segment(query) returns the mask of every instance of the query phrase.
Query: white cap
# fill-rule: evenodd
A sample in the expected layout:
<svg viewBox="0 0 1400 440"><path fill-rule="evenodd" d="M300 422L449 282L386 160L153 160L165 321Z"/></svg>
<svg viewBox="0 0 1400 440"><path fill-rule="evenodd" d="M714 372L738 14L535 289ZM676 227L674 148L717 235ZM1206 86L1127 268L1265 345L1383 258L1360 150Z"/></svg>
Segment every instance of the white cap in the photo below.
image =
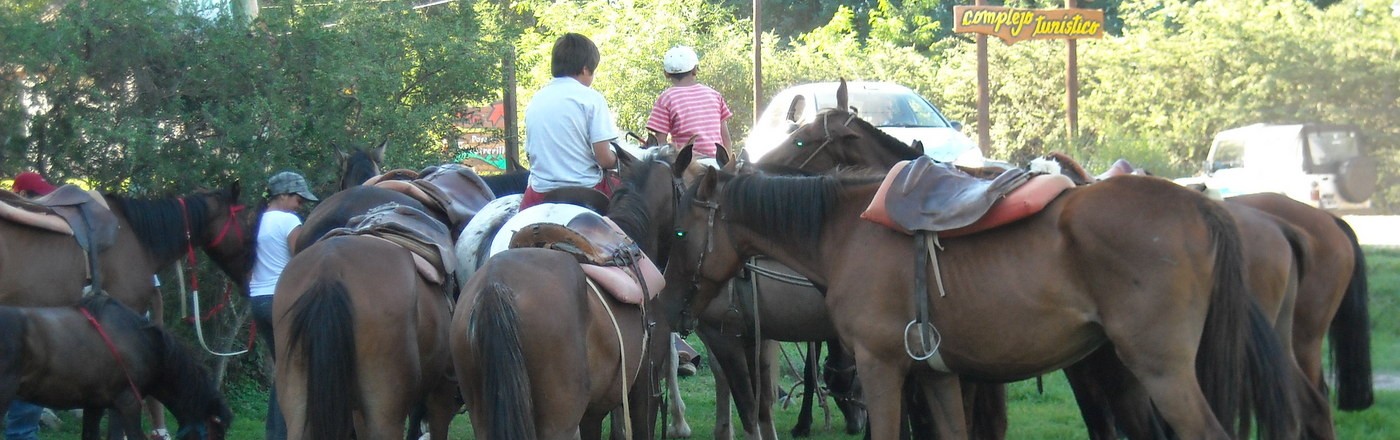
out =
<svg viewBox="0 0 1400 440"><path fill-rule="evenodd" d="M669 74L676 74L689 72L695 69L698 64L698 57L694 50L689 47L683 46L677 46L667 51L663 59L663 70Z"/></svg>

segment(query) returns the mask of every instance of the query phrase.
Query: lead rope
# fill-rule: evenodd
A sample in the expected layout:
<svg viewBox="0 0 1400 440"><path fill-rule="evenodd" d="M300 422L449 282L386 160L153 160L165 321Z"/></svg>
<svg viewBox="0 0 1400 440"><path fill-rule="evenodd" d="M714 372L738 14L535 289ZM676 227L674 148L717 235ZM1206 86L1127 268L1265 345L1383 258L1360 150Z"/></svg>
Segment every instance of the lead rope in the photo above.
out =
<svg viewBox="0 0 1400 440"><path fill-rule="evenodd" d="M117 364L124 374L138 402L143 402L144 400L130 373L130 369L126 365L122 357L110 337L89 310L85 307L81 306L76 306L97 331L111 353Z"/></svg>
<svg viewBox="0 0 1400 440"><path fill-rule="evenodd" d="M227 357L240 355L248 352L247 348L237 352L217 352L210 348L202 330L202 319L200 319L199 290L197 273L192 272L190 278L190 285L191 309L186 309L183 313L188 313L193 310L195 328L196 334L201 346L209 353L216 356ZM197 264L192 235L190 229L190 223L187 205L183 198L177 198L181 208L184 225L187 248L187 256L190 266L197 269ZM236 213L243 208L230 206L230 219L212 245L216 245L221 242L231 224L237 221ZM177 278L179 282L181 299L183 309L185 290L184 275L182 262L177 261ZM242 236L241 227L237 233Z"/></svg>
<svg viewBox="0 0 1400 440"><path fill-rule="evenodd" d="M629 389L626 371L627 365L626 360L624 339L617 320L606 300L602 295L600 287L590 278L585 277L590 289L603 305L613 325L618 338L620 358L620 374L622 381L622 402L624 417L624 422L625 438L632 438L632 423L630 415L630 408L628 394Z"/></svg>

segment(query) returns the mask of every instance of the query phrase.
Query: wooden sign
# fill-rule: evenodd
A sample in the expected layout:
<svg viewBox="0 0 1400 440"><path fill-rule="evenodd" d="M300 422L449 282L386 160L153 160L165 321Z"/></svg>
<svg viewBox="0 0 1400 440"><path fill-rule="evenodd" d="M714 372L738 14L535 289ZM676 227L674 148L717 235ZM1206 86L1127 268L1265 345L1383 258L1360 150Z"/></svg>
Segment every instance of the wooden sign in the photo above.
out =
<svg viewBox="0 0 1400 440"><path fill-rule="evenodd" d="M1009 45L1021 41L1035 39L1062 39L1103 38L1104 11L1097 9L1026 9L990 6L954 6L954 33L975 33L998 37Z"/></svg>

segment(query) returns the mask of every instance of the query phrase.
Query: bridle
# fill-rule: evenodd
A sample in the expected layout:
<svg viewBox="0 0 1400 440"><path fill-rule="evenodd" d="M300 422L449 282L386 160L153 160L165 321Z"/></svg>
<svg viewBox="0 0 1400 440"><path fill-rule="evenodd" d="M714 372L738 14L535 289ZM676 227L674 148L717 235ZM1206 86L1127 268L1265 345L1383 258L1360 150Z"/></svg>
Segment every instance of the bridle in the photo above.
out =
<svg viewBox="0 0 1400 440"><path fill-rule="evenodd" d="M829 123L830 112L821 115L822 124L824 136L824 141L815 148L796 168L805 169L806 165L812 160L825 148L834 141L834 137L831 135ZM841 125L846 128L856 117L856 113L852 112L848 112L848 117ZM799 140L794 143L799 149L805 146L805 142ZM790 165L796 158L788 161L783 165Z"/></svg>
<svg viewBox="0 0 1400 440"><path fill-rule="evenodd" d="M696 320L691 311L691 302L696 294L701 277L701 273L706 255L713 252L713 241L711 237L714 231L715 220L720 208L719 204L714 201L691 200L691 203L707 210L706 231L703 245L694 270L688 287L689 291L684 296L681 314L681 329L680 333L684 336L688 335L692 328L691 326ZM684 240L688 233L683 229L677 228L675 232L677 239Z"/></svg>

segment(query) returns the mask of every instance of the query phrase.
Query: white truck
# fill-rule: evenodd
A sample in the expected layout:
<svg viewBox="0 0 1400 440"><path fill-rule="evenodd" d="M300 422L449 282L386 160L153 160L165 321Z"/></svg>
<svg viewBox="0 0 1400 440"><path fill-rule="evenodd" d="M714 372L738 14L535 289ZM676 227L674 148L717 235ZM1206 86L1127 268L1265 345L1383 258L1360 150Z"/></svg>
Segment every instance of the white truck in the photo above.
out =
<svg viewBox="0 0 1400 440"><path fill-rule="evenodd" d="M1278 193L1322 209L1345 211L1362 211L1370 208L1370 198L1376 191L1378 176L1376 161L1370 157L1359 131L1355 126L1322 124L1255 124L1220 132L1215 136L1201 176L1179 179L1178 183L1201 183L1226 198L1237 195L1266 192Z"/></svg>

